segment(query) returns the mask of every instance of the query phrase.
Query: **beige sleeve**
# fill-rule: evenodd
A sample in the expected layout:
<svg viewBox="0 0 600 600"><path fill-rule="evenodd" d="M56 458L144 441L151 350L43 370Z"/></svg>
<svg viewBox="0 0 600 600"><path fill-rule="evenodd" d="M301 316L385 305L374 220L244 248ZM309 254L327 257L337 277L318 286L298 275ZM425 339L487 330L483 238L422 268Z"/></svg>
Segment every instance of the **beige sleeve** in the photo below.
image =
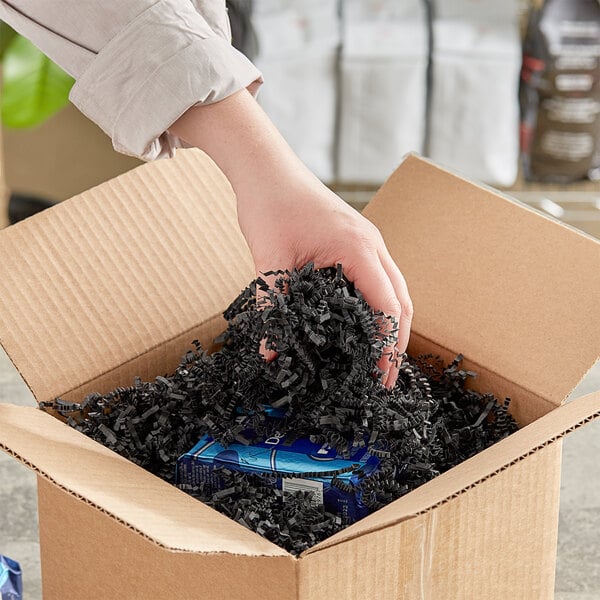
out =
<svg viewBox="0 0 600 600"><path fill-rule="evenodd" d="M116 150L148 160L170 155L182 142L167 132L171 124L189 108L197 104L217 102L246 87L254 94L262 81L261 74L248 59L231 46L229 24L223 0L0 0L0 17L27 38L76 79L69 99L110 136Z"/></svg>

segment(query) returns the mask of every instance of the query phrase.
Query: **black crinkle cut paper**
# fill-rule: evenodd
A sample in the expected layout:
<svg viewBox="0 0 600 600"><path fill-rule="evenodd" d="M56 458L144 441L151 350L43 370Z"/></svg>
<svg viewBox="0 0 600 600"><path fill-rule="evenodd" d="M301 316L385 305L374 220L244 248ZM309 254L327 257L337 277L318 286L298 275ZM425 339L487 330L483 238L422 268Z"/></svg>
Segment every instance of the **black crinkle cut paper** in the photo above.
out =
<svg viewBox="0 0 600 600"><path fill-rule="evenodd" d="M272 290L259 278L248 285L224 312L228 327L218 340L222 349L209 355L196 340L172 375L160 376L150 383L136 379L130 387L120 387L106 394L93 393L77 404L58 399L40 406L60 412L70 425L172 484L177 458L189 450L207 433L225 446L233 442L251 444L282 430L333 446L343 456L351 445L368 444L371 453L380 459L379 471L358 483L364 503L373 511L405 494L515 431L518 427L508 412L508 402L468 389L465 384L475 373L461 369L461 355L446 367L435 356L395 356L400 371L395 387L389 391L382 385L377 363L383 351L393 345L394 320L371 308L342 271L341 267L316 270L311 263L301 269L264 274L277 276ZM265 486L260 476L223 469L220 474L227 486L210 496L199 486L179 486L199 499L296 555L348 525L340 518L313 504L311 491L285 492ZM281 420L266 418L265 408L270 406L286 412ZM261 342L277 356L268 363L260 352ZM345 486L349 484L334 480L334 485ZM262 292L257 306L257 289Z"/></svg>

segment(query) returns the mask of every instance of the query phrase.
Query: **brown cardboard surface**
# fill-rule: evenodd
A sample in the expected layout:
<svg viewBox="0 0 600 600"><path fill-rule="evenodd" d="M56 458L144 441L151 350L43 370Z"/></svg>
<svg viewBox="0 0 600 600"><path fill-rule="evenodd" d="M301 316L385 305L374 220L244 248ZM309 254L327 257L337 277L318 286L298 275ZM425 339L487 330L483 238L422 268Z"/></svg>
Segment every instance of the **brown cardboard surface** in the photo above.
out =
<svg viewBox="0 0 600 600"><path fill-rule="evenodd" d="M61 395L62 399L78 402L88 394L95 392L106 393L121 385L131 385L135 377L139 377L146 381L152 380L158 373L165 374L173 373L178 365L182 356L192 347L191 340L198 339L205 349L215 348L213 341L226 328L226 323L221 314L214 317L162 344L151 348L145 352L108 371Z"/></svg>
<svg viewBox="0 0 600 600"><path fill-rule="evenodd" d="M561 402L598 358L600 348L600 242L535 213L530 209L450 173L416 156L409 156L384 185L363 213L379 227L392 254L407 280L415 308L413 329L439 344L474 359L488 369L557 404Z"/></svg>
<svg viewBox="0 0 600 600"><path fill-rule="evenodd" d="M596 392L559 407L499 442L414 490L405 496L307 550L303 555L308 555L341 543L388 527L440 506L473 490L489 479L494 477L559 440L565 435L596 418L600 417L600 392Z"/></svg>
<svg viewBox="0 0 600 600"><path fill-rule="evenodd" d="M468 358L464 358L461 364L461 368L472 371L477 375L473 378L469 378L466 383L468 388L477 390L482 393L494 393L499 399L510 398L509 411L521 428L530 423L557 407L552 402L522 387L494 372L487 369L480 364ZM440 357L448 364L456 357L456 353L427 339L413 331L411 334L408 351L411 356L418 356L422 354L432 354Z"/></svg>
<svg viewBox="0 0 600 600"><path fill-rule="evenodd" d="M88 438L37 409L6 405L0 407L0 446L56 485L93 505L161 545L174 549L205 552L226 551L242 554L288 555L285 551L252 533ZM391 526L438 507L472 489L600 415L600 391L558 408L512 435L359 522L306 551L304 556Z"/></svg>
<svg viewBox="0 0 600 600"><path fill-rule="evenodd" d="M0 405L0 446L42 476L72 496L112 517L116 521L164 548L190 552L212 553L219 552L242 555L289 556L287 552L175 488L49 415L35 408Z"/></svg>
<svg viewBox="0 0 600 600"><path fill-rule="evenodd" d="M469 489L468 493L451 499L446 503L406 521L392 524L365 535L304 556L299 563L299 597L303 600L320 600L324 598L403 600L549 600L553 599L560 470L561 443L547 446L507 469Z"/></svg>
<svg viewBox="0 0 600 600"><path fill-rule="evenodd" d="M196 597L200 588L216 598L383 598L551 598L557 525L561 436L600 415L600 392L555 408L598 354L600 319L593 318L600 285L598 244L412 156L390 179L367 212L380 227L410 284L417 311L411 349L466 354L465 366L479 366L481 387L514 397L514 412L524 429L303 554L299 560L38 410L0 406L0 447L37 471L40 477L40 512L45 593L48 598L82 597L113 598L123 589L123 597ZM221 327L220 313L254 274L249 254L237 227L232 189L203 153L188 150L172 160L147 165L0 234L0 339L40 401L60 394L76 400L77 395L169 371L195 335L208 339ZM82 578L72 582L73 560Z"/></svg>
<svg viewBox="0 0 600 600"><path fill-rule="evenodd" d="M199 151L179 152L177 159L145 165L6 230L0 235L0 340L38 400L48 400L77 388L183 335L220 314L254 275L253 264L237 223L234 195L226 179L207 156ZM155 374L163 374L174 361L159 350L153 357L151 367Z"/></svg>
<svg viewBox="0 0 600 600"><path fill-rule="evenodd" d="M143 166L4 232L0 244L5 260L0 267L0 281L6 288L0 296L0 339L39 400L131 381L134 366L139 374L168 372L180 357L163 352L168 343L184 351L205 320L215 319L253 275L252 261L236 223L234 197L227 181L203 153L187 150L174 159ZM600 244L417 158L409 157L380 191L366 213L380 227L409 282L416 309L413 331L446 348L462 352L487 370L557 404L595 360L600 347L600 320L595 300L600 290ZM205 281L221 281L221 286L206 286Z"/></svg>
<svg viewBox="0 0 600 600"><path fill-rule="evenodd" d="M196 553L172 552L154 544L91 506L57 488L43 479L39 480L40 539L41 543L43 590L44 600L88 599L101 600L151 600L185 600L197 598L208 598L214 600L296 600L296 561L290 556L255 556L227 553Z"/></svg>
<svg viewBox="0 0 600 600"><path fill-rule="evenodd" d="M94 474L110 473L109 478L100 477L102 484L123 493L131 506L140 512L139 498L144 499L144 534L89 501L89 491L82 497L51 483L40 469L40 523L44 570L44 593L46 598L111 598L119 589L126 598L145 598L149 588L163 598L192 597L198 585L211 590L211 597L227 599L272 598L276 586L282 598L318 599L330 595L352 599L375 598L490 598L524 597L540 599L552 597L559 486L560 444L547 444L487 478L468 486L467 490L407 520L390 523L322 551L309 551L298 563L298 596L294 595L297 575L292 563L297 562L282 550L270 555L255 550L233 552L231 547L215 553L213 533L218 524L208 519L201 524L201 535L210 539L213 550L190 552L173 552L147 538L157 513L147 510L147 495L153 496L153 486L136 474L127 476L128 488L123 490L120 465L98 463L70 444L58 450L54 434L40 436L39 461L53 461L57 450L64 470L70 471L74 455ZM168 526L179 530L178 522L190 527L188 540L195 538L197 522L169 492L158 509L159 520L174 519ZM52 428L67 431L110 459L134 466L33 408L12 409L36 414ZM568 422L575 422L586 414L575 402L557 410L573 409ZM503 578L502 556L511 556L513 577ZM32 443L28 433L14 432L31 457ZM584 403L598 411L598 394L586 398ZM1 432L6 437L6 414L0 412ZM232 524L241 533L267 544L263 539ZM548 434L556 423L548 423L541 429ZM74 559L79 577L71 577ZM552 420L565 428L561 416ZM217 520L225 518L206 508ZM49 467L57 478L56 463ZM70 476L80 479L80 470ZM93 596L83 593L93 588ZM22 421L23 413L14 420Z"/></svg>

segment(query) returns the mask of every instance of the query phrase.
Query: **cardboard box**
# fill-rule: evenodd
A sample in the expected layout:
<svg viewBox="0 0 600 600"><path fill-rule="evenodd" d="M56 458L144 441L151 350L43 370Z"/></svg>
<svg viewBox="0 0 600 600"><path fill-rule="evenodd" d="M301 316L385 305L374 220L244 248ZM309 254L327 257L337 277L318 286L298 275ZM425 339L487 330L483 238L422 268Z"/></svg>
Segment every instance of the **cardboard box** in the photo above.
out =
<svg viewBox="0 0 600 600"><path fill-rule="evenodd" d="M539 599L553 598L562 436L600 415L600 392L561 406L563 400L597 358L600 345L600 243L485 188L470 183L411 155L384 185L365 212L379 226L394 257L407 277L416 309L410 352L431 351L450 358L460 351L466 355L466 367L478 371L477 388L512 397L512 411L523 429L296 558L35 408L0 406L0 446L37 472L44 598L206 598L226 600L407 599ZM224 177L202 152L181 150L175 159L145 165L0 233L0 336L3 345L38 400L78 399L92 390L107 391L140 375L143 379L172 371L194 337L207 344L224 327L221 312L253 275L253 264L237 225L233 192Z"/></svg>

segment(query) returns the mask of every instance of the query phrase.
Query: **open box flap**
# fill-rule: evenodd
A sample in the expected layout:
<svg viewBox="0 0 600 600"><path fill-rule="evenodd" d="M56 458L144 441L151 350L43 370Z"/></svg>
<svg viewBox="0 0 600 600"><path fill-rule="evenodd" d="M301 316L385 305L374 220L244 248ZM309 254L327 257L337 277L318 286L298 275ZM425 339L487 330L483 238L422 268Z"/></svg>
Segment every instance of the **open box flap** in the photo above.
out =
<svg viewBox="0 0 600 600"><path fill-rule="evenodd" d="M197 150L179 151L176 158L145 165L0 232L0 341L38 400L51 400L181 335L221 313L254 276L253 262L237 223L234 193L223 174L206 155ZM165 373L163 364L155 364L155 373Z"/></svg>
<svg viewBox="0 0 600 600"><path fill-rule="evenodd" d="M600 350L600 242L481 186L471 183L412 154L407 157L363 212L381 231L391 253L407 280L415 310L413 329L439 344L462 353L486 368L559 405L596 360Z"/></svg>
<svg viewBox="0 0 600 600"><path fill-rule="evenodd" d="M38 474L74 496L95 507L154 542L168 549L193 552L220 552L256 556L290 556L286 551L252 532L85 436L51 416L35 408L0 404L0 447L34 470Z"/></svg>
<svg viewBox="0 0 600 600"><path fill-rule="evenodd" d="M589 422L600 417L600 391L585 396L556 408L520 430L416 489L399 499L360 521L307 550L302 555L306 555L409 519L441 505L458 496L542 448L556 441Z"/></svg>
<svg viewBox="0 0 600 600"><path fill-rule="evenodd" d="M287 552L234 522L47 414L34 408L0 404L0 448L12 455L60 488L90 504L156 543L172 550L203 552L227 552L235 554L274 556L290 556ZM381 529L423 513L444 503L592 420L600 416L600 392L595 392L556 408L522 429L415 490L391 504L306 551L305 555Z"/></svg>

